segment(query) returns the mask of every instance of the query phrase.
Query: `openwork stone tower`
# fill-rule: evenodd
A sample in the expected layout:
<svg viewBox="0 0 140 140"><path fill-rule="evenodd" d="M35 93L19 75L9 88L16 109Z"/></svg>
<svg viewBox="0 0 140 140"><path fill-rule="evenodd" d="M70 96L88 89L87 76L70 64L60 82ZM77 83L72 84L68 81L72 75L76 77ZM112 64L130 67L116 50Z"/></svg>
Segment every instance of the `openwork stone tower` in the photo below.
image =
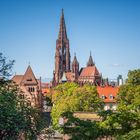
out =
<svg viewBox="0 0 140 140"><path fill-rule="evenodd" d="M67 37L66 27L65 22L63 8L62 11L60 22L60 26L59 31L58 38L56 42L56 46L55 59L55 67L54 76L56 84L58 84L60 79L62 78L64 72L69 72L70 70L70 56L69 45L69 41Z"/></svg>

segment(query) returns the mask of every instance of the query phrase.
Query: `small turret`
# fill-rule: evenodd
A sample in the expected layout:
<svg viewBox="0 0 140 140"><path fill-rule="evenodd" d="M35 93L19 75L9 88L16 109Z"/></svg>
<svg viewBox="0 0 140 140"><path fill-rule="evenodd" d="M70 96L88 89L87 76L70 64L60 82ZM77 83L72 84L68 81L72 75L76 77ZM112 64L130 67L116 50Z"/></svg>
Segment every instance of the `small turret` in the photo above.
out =
<svg viewBox="0 0 140 140"><path fill-rule="evenodd" d="M79 63L77 59L76 55L75 53L74 58L72 64L72 71L75 75L75 80L77 80L79 76Z"/></svg>
<svg viewBox="0 0 140 140"><path fill-rule="evenodd" d="M87 67L90 66L94 66L95 64L93 61L92 56L90 51L90 56L88 62L87 63Z"/></svg>

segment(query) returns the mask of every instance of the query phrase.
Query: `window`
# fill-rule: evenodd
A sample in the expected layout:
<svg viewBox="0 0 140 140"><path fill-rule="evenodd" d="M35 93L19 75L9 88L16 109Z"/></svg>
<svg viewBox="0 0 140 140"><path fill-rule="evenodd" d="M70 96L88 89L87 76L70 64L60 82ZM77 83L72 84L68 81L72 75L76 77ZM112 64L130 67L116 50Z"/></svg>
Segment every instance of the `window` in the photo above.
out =
<svg viewBox="0 0 140 140"><path fill-rule="evenodd" d="M105 96L103 95L100 97L103 99L105 99Z"/></svg>
<svg viewBox="0 0 140 140"><path fill-rule="evenodd" d="M32 78L28 78L30 79L27 79L27 81L32 81Z"/></svg>
<svg viewBox="0 0 140 140"><path fill-rule="evenodd" d="M114 98L113 95L111 95L108 97L112 100Z"/></svg>
<svg viewBox="0 0 140 140"><path fill-rule="evenodd" d="M34 92L35 90L35 88L33 87L29 87L28 90L30 92Z"/></svg>

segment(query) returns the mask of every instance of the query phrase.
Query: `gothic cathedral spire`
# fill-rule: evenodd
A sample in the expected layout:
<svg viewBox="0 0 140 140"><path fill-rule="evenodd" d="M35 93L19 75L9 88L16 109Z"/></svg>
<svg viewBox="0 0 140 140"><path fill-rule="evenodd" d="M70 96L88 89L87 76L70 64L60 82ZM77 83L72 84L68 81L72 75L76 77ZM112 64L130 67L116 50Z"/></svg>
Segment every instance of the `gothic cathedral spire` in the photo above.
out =
<svg viewBox="0 0 140 140"><path fill-rule="evenodd" d="M56 46L55 61L55 82L58 84L62 77L64 72L66 72L70 71L70 56L69 45L69 41L67 37L66 27L65 23L64 14L63 8L62 11L60 20L60 24L58 38L56 42Z"/></svg>
<svg viewBox="0 0 140 140"><path fill-rule="evenodd" d="M59 32L58 39L62 40L67 39L66 25L65 25L64 12L62 8L62 10L60 22Z"/></svg>

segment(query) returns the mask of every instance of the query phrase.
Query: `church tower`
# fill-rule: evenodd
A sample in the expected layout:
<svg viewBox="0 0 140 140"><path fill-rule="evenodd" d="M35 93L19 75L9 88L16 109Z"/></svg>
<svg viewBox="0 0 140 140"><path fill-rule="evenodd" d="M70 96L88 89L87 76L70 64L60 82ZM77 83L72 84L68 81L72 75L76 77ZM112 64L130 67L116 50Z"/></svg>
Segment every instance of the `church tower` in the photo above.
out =
<svg viewBox="0 0 140 140"><path fill-rule="evenodd" d="M60 79L62 78L64 72L69 72L70 70L70 56L69 45L69 41L67 37L66 27L65 22L63 8L62 11L60 22L60 26L59 31L58 38L56 42L56 46L55 59L55 66L54 77L55 75L54 79L56 84L58 84Z"/></svg>
<svg viewBox="0 0 140 140"><path fill-rule="evenodd" d="M74 58L72 64L72 73L74 73L75 79L76 80L78 80L79 74L79 63L77 59L76 55L75 53Z"/></svg>

